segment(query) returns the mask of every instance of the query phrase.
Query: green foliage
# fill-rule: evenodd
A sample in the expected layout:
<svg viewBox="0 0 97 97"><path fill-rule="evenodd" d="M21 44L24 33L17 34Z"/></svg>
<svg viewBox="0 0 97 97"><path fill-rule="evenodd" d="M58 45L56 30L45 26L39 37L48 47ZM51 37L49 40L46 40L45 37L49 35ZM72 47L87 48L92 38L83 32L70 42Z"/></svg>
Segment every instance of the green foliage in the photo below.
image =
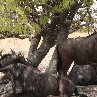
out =
<svg viewBox="0 0 97 97"><path fill-rule="evenodd" d="M37 18L39 19L38 22L36 22L32 20L27 16L34 11L34 10L38 8L38 4L44 4L44 5L46 4L48 0L0 0L0 32L4 32L7 31L11 33L12 33L27 34L29 32L31 32L35 34L40 32L49 22L50 21L52 20L52 17L54 17L55 13L61 12L70 7L70 5L74 3L77 0L56 0L56 1L50 9L47 10L49 10L47 14L42 9L42 12L40 12L40 15L38 14L39 17ZM91 4L93 4L93 0L84 0L83 6L93 5ZM84 12L84 10L80 10L79 15L82 16ZM92 21L93 22L94 22L93 18ZM89 16L85 17L88 18L88 17ZM51 0L53 1L55 0ZM95 15L97 15L96 13Z"/></svg>
<svg viewBox="0 0 97 97"><path fill-rule="evenodd" d="M35 29L31 26L26 25L28 24L28 19L25 13L24 9L19 6L18 5L15 1L16 0L1 0L0 3L1 8L0 11L0 22L1 20L0 25L0 32L4 32L7 31L13 33L13 32L23 34L29 33L27 32L31 31L33 32L32 28Z"/></svg>
<svg viewBox="0 0 97 97"><path fill-rule="evenodd" d="M45 26L49 21L49 17L44 15L43 14L40 18L40 24L41 26Z"/></svg>
<svg viewBox="0 0 97 97"><path fill-rule="evenodd" d="M83 5L86 6L91 6L94 2L94 0L84 0Z"/></svg>
<svg viewBox="0 0 97 97"><path fill-rule="evenodd" d="M33 35L34 34L40 33L41 29L39 25L37 23L33 23L32 25L34 29L33 31Z"/></svg>
<svg viewBox="0 0 97 97"><path fill-rule="evenodd" d="M80 29L81 31L85 30L86 31L92 32L94 28L95 29L96 28L97 30L97 24L96 26L97 20L97 15L96 17L97 11L97 9L93 8L93 6L92 6L94 2L93 0L84 0L83 7L79 9L76 15L75 16L74 21L78 21L76 23L72 24L71 29L74 29L75 31Z"/></svg>

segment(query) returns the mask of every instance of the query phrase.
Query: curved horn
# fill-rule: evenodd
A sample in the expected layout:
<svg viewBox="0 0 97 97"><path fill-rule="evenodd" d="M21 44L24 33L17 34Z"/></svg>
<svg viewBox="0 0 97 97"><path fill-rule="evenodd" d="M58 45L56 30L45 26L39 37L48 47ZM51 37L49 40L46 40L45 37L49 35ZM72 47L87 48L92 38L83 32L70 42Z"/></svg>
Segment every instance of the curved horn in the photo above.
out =
<svg viewBox="0 0 97 97"><path fill-rule="evenodd" d="M15 51L10 48L11 50L11 52L13 55L16 54Z"/></svg>
<svg viewBox="0 0 97 97"><path fill-rule="evenodd" d="M5 72L3 71L10 70L13 66L13 64L11 64L3 68L0 68L0 72Z"/></svg>
<svg viewBox="0 0 97 97"><path fill-rule="evenodd" d="M2 56L2 54L3 50L0 51L0 56Z"/></svg>

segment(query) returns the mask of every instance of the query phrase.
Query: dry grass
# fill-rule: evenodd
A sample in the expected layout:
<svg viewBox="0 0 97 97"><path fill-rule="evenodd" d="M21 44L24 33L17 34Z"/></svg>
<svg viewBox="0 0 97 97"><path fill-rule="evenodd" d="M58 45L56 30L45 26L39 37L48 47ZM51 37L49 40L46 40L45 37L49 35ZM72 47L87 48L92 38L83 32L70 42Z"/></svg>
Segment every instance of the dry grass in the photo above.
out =
<svg viewBox="0 0 97 97"><path fill-rule="evenodd" d="M79 37L84 37L90 35L87 33L81 32L83 33L77 32L75 32L71 34L70 33L68 37L71 38L75 38L81 36Z"/></svg>
<svg viewBox="0 0 97 97"><path fill-rule="evenodd" d="M3 50L3 53L7 53L10 52L11 49L15 50L16 52L20 52L19 51L24 53L26 57L30 46L30 43L28 39L27 38L22 40L17 38L7 38L5 39L0 40L0 51Z"/></svg>

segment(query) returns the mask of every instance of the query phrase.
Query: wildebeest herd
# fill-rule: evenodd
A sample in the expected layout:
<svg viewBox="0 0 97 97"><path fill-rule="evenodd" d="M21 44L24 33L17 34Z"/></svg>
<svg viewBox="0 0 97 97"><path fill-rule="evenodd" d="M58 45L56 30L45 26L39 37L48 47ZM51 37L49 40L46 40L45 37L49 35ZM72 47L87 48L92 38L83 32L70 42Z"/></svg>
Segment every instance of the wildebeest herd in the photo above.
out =
<svg viewBox="0 0 97 97"><path fill-rule="evenodd" d="M57 46L57 50L58 62L56 68L58 72L59 73L47 73L49 72L42 73L37 69L32 66L29 65L27 61L21 53L16 54L12 49L11 52L13 53L9 54L4 54L3 56L1 51L0 60L0 72L6 73L5 74L3 78L2 78L0 82L3 83L8 84L6 85L11 87L10 91L12 92L7 94L7 91L3 86L1 91L0 89L0 92L4 92L4 90L6 90L5 93L0 97L46 97L50 95L61 97L69 97L74 96L87 97L87 96L83 94L79 94L79 93L77 90L76 85L88 85L97 84L97 70L96 66L97 60L96 50L97 46L97 33L95 33L91 35L90 36L81 38L81 37L73 39L68 39L61 44ZM73 68L68 76L67 77L67 72L73 60L76 65ZM10 84L11 82L11 86Z"/></svg>

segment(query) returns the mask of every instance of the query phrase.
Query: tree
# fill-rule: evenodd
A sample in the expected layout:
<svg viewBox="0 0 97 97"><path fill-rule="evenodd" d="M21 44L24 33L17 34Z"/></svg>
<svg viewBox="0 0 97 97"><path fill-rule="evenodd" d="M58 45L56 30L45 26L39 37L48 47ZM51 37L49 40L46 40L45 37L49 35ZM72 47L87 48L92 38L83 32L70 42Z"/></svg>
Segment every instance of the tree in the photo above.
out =
<svg viewBox="0 0 97 97"><path fill-rule="evenodd" d="M65 40L66 40L71 29L71 28L80 29L80 24L82 21L86 21L86 23L89 18L91 22L91 17L90 13L91 13L90 7L93 3L93 0L0 0L0 6L2 7L0 10L0 32L18 33L20 34L33 33L34 35L34 37L30 37L31 44L29 49L28 56L28 64L37 68L39 65L39 64L45 56L49 50L49 49L55 45L59 45ZM47 72L55 72L56 74L56 66L57 62L56 49L55 50L52 60L51 60L49 68L47 68ZM42 36L43 38L43 40L40 46L39 47L39 42L41 38ZM82 8L86 9L86 11L82 9L80 11L80 8ZM8 83L9 87L10 87L12 83ZM76 21L76 17L78 14L78 18ZM90 25L90 24L87 25L88 29ZM41 10L40 11L37 9L41 8ZM83 24L82 27L84 26ZM88 11L88 15L87 13Z"/></svg>
<svg viewBox="0 0 97 97"><path fill-rule="evenodd" d="M19 33L23 34L31 32L29 33L32 33L33 32L35 36L30 38L31 42L28 55L28 64L29 64L37 68L39 64L45 56L51 47L52 47L56 44L58 45L64 41L66 39L67 39L70 29L73 25L72 23L74 23L74 17L77 13L81 15L82 17L82 15L81 11L78 11L79 8L87 8L88 13L89 11L89 9L92 4L93 4L93 0L9 0L1 0L0 2L2 7L0 17L1 22L0 25L0 30L1 32L5 32L7 31L13 33ZM43 37L43 40L39 48L38 47L41 37ZM79 21L82 21L83 18L80 18ZM37 9L41 8L41 10L40 11Z"/></svg>
<svg viewBox="0 0 97 97"><path fill-rule="evenodd" d="M85 6L85 4L83 3L87 2L83 0L77 1L77 0L65 2L65 1L60 1L62 0L58 1L55 1L53 0L49 5L51 9L50 8L49 15L50 13L52 10L52 9L55 10L55 8L57 9L61 7L59 6L62 6L61 12L60 10L53 11L55 12L54 13L52 13L52 15L51 22L41 27L45 27L41 29L44 29L40 32L41 33L33 38L33 39L35 42L30 42L33 44L31 45L36 45L36 42L37 40L37 45L40 39L39 35L40 36L44 37L43 38L43 41L41 45L37 50L37 48L38 44L36 47L34 46L36 48L33 48L33 46L30 47L28 59L31 61L31 65L32 64L36 67L38 66L41 61L45 56L51 47L55 45L55 44L59 45L61 43L66 39L67 39L67 37L69 33L70 27L73 21L75 15L80 7ZM45 6L48 6L48 2L47 4L46 2ZM87 3L90 4L90 2ZM46 11L48 12L47 9ZM66 4L65 6L64 4ZM34 63L33 61L34 59ZM64 3L63 2L65 3L63 4Z"/></svg>

